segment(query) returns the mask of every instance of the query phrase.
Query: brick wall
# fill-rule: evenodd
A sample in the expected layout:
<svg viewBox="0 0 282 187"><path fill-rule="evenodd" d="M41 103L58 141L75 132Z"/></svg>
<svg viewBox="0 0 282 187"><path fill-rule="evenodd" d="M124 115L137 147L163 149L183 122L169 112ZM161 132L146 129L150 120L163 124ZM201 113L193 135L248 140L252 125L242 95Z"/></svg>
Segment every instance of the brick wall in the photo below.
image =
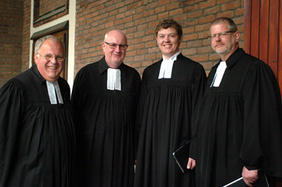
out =
<svg viewBox="0 0 282 187"><path fill-rule="evenodd" d="M85 65L98 60L103 56L101 45L105 32L111 29L120 29L127 35L129 46L125 63L137 69L142 74L144 68L153 63L162 56L155 41L154 30L159 21L165 18L169 17L173 18L183 26L184 35L181 45L181 50L184 55L192 59L201 63L208 72L218 59L210 47L210 41L206 38L209 32L209 26L211 21L217 17L222 16L227 16L233 18L237 24L241 35L240 47L244 45L243 44L244 0L163 0L159 1L153 0L99 0L95 1L85 0L77 0L76 9L75 68L75 74ZM31 0L0 0L0 27L1 31L0 44L0 86L2 86L6 81L29 68L30 18ZM56 18L57 15L47 20L43 20L47 22Z"/></svg>
<svg viewBox="0 0 282 187"><path fill-rule="evenodd" d="M171 17L180 23L183 27L184 34L182 43L180 47L183 54L188 57L201 63L208 73L214 63L218 61L218 56L213 52L210 46L210 42L207 38L211 21L220 16L226 16L234 19L238 26L241 36L240 46L242 46L244 13L244 0L175 0L163 0L159 1L149 0L128 0L124 1L120 0L109 1L103 0L92 1L86 0L79 0L77 3L77 10L76 20L75 73L87 64L99 60L103 55L101 45L105 32L112 29L120 29L127 35L129 46L125 63L135 68L142 74L144 68L151 64L162 56L157 46L154 34L154 30L159 21L165 18Z"/></svg>
<svg viewBox="0 0 282 187"><path fill-rule="evenodd" d="M1 0L0 3L0 87L13 77L17 75L21 72L21 62L22 54L21 56L22 44L22 39L23 21L22 16L23 18L23 0L12 0L14 1L6 0Z"/></svg>
<svg viewBox="0 0 282 187"><path fill-rule="evenodd" d="M29 0L24 0L23 10L24 12L23 19L23 23L22 40L22 68L21 70L22 72L28 69L29 67L29 62L30 44L30 19L31 5L31 1Z"/></svg>

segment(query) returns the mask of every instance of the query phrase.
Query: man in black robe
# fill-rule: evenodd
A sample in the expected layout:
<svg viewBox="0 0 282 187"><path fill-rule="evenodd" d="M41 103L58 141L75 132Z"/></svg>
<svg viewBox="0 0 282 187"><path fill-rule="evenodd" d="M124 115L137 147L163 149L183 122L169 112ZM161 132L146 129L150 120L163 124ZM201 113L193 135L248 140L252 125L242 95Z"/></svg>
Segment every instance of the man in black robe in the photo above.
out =
<svg viewBox="0 0 282 187"><path fill-rule="evenodd" d="M192 125L192 117L198 102L202 95L206 77L204 69L200 64L185 57L179 52L179 48L182 37L182 28L177 22L172 19L165 19L159 23L155 30L156 40L164 58L146 68L143 74L140 101L138 112L139 139L137 157L137 168L134 185L136 187L185 187L194 185L194 180L192 170L183 174L174 159L172 153L191 138ZM188 167L192 169L192 164Z"/></svg>
<svg viewBox="0 0 282 187"><path fill-rule="evenodd" d="M196 135L198 155L196 168L197 174L197 186L201 187L222 186L242 177L245 183L250 186L258 180L264 180L264 175L278 177L282 177L282 128L281 119L282 115L281 106L281 97L277 81L272 71L269 66L260 60L250 55L245 53L243 49L239 48L239 41L240 35L234 22L228 18L218 18L212 23L210 28L211 40L211 45L213 49L220 57L220 63L213 67L209 75L207 85L203 99L199 109L199 117L197 118L198 132ZM259 177L259 172L264 173ZM272 180L268 178L270 185Z"/></svg>
<svg viewBox="0 0 282 187"><path fill-rule="evenodd" d="M72 186L72 172L74 155L75 143L74 129L70 99L70 91L69 86L65 80L60 77L64 63L64 46L55 36L49 35L38 39L35 45L35 52L34 56L35 64L28 70L8 81L0 90L0 187L20 187L24 186L29 187L68 187Z"/></svg>
<svg viewBox="0 0 282 187"><path fill-rule="evenodd" d="M135 154L135 114L138 101L141 81L140 76L136 70L128 66L123 63L128 45L126 36L120 30L113 30L106 33L102 46L105 55L100 61L88 65L82 68L78 73L75 78L72 96L72 102L78 122L75 124L77 136L77 153L76 162L77 186L88 187L98 186L105 187L129 187L133 185Z"/></svg>

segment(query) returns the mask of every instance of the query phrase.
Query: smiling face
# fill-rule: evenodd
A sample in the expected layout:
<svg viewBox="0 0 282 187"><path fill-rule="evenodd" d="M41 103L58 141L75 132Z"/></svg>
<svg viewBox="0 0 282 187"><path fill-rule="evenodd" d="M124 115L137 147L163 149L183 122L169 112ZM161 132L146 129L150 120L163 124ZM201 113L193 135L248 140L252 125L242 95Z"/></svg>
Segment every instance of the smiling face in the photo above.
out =
<svg viewBox="0 0 282 187"><path fill-rule="evenodd" d="M158 45L163 55L168 59L179 51L179 47L181 42L181 39L177 33L176 29L170 27L166 29L162 29L158 31L156 38Z"/></svg>
<svg viewBox="0 0 282 187"><path fill-rule="evenodd" d="M35 63L36 63L39 72L43 77L43 78L50 82L55 82L59 77L63 69L64 63L64 61L58 61L56 57L64 57L64 49L60 42L52 39L48 39L43 42L38 52L34 54ZM49 55L54 56L49 60L45 58L46 54L48 57Z"/></svg>
<svg viewBox="0 0 282 187"><path fill-rule="evenodd" d="M216 36L211 38L211 46L214 51L220 56L221 60L222 60L226 61L229 57L239 46L238 41L239 43L240 34L238 31L234 32L230 32L226 33L226 31L230 31L229 27L227 22L222 23L216 24L211 26L210 30L211 36Z"/></svg>
<svg viewBox="0 0 282 187"><path fill-rule="evenodd" d="M109 67L115 69L119 67L123 61L125 57L126 53L126 49L120 47L119 45L127 45L127 40L124 34L120 31L116 30L112 30L107 33L105 37L104 42L102 42L102 46L105 56L105 60ZM111 44L117 44L115 48L111 47Z"/></svg>

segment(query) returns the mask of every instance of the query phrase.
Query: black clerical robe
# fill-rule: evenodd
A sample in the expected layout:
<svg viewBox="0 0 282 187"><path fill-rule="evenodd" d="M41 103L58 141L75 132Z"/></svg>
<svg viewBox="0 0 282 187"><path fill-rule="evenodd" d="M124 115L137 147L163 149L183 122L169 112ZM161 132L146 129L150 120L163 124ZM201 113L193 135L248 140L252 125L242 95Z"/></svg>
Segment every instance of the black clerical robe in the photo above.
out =
<svg viewBox="0 0 282 187"><path fill-rule="evenodd" d="M72 178L72 170L74 158L75 140L72 113L70 99L70 91L67 82L61 78L58 79L60 89L64 104L50 104L46 83L46 81L38 72L36 65L33 65L30 69L7 82L0 90L0 187L40 187L68 187L72 186L71 180Z"/></svg>
<svg viewBox="0 0 282 187"><path fill-rule="evenodd" d="M159 61L146 68L143 74L140 103L138 111L138 124L140 127L140 132L138 145L137 162L137 170L134 185L136 187L181 187L194 186L193 173L189 172L183 174L174 159L172 153L178 148L191 138L192 124L191 126L192 117L198 102L202 95L206 77L203 67L198 63L191 60L179 54L174 62L172 71L172 75L170 79L158 79L161 64L162 60Z"/></svg>
<svg viewBox="0 0 282 187"><path fill-rule="evenodd" d="M199 109L198 126L198 132L196 137L197 143L198 156L196 169L197 173L197 186L201 187L222 186L242 176L241 175L243 166L245 166L249 169L261 169L269 175L282 177L282 158L281 99L278 85L274 75L269 66L260 60L250 55L246 54L243 50L239 48L226 60L227 68L220 84L218 88L211 86L218 64L211 70L202 102Z"/></svg>
<svg viewBox="0 0 282 187"><path fill-rule="evenodd" d="M136 70L122 63L119 67L121 74L121 91L117 90L107 90L107 72L108 66L105 61L105 56L100 61L88 65L82 68L78 73L75 78L72 96L72 101L77 119L76 127L77 137L77 157L76 161L77 179L77 186L90 187L94 186L113 187L129 187L133 185L135 150L135 114L139 96L140 84L140 76Z"/></svg>

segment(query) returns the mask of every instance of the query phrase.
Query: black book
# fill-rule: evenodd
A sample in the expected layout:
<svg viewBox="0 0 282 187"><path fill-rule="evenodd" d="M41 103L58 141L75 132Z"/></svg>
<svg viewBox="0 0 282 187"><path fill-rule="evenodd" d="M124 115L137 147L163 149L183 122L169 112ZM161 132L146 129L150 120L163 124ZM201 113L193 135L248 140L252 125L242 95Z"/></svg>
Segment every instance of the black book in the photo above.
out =
<svg viewBox="0 0 282 187"><path fill-rule="evenodd" d="M243 177L241 177L223 186L224 187L247 187L246 183L244 182Z"/></svg>
<svg viewBox="0 0 282 187"><path fill-rule="evenodd" d="M184 173L188 171L187 166L188 161L189 157L189 153L190 141L187 141L185 144L180 147L175 151L172 154L177 164L182 172Z"/></svg>

